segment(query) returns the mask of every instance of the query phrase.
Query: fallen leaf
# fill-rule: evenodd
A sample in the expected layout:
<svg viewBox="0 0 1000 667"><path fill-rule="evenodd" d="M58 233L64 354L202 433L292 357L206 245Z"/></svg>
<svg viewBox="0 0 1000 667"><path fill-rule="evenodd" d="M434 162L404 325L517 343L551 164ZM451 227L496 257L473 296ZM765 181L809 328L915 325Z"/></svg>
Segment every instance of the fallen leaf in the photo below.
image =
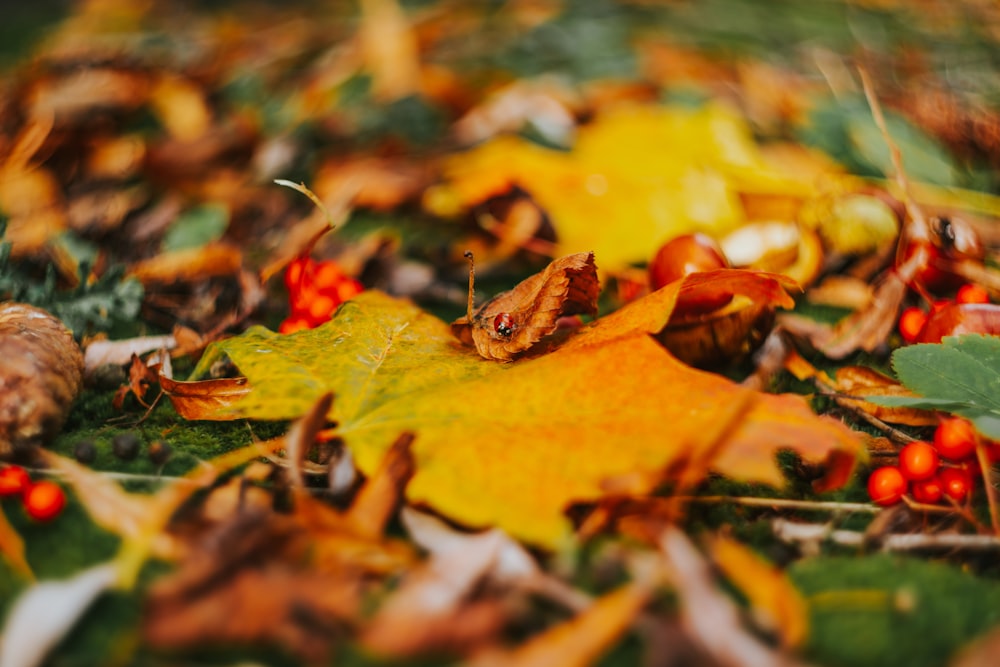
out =
<svg viewBox="0 0 1000 667"><path fill-rule="evenodd" d="M670 579L677 591L680 601L682 623L688 634L714 659L723 667L792 667L799 664L796 660L773 649L747 631L741 623L739 610L733 601L719 589L714 581L707 562L680 529L671 526L664 529L660 539L660 549L670 573Z"/></svg>
<svg viewBox="0 0 1000 667"><path fill-rule="evenodd" d="M0 663L6 667L34 667L41 665L49 651L59 644L97 598L117 582L117 571L115 563L105 563L87 569L64 581L48 581L36 583L25 591L15 602L8 614L0 644Z"/></svg>
<svg viewBox="0 0 1000 667"><path fill-rule="evenodd" d="M744 545L729 537L717 535L707 542L713 560L729 581L746 596L764 629L776 633L785 649L801 647L808 637L809 629L809 608L804 598L781 570L768 562Z"/></svg>
<svg viewBox="0 0 1000 667"><path fill-rule="evenodd" d="M0 511L0 553L11 567L20 575L28 579L34 578L31 568L26 559L23 539L11 525L2 511Z"/></svg>
<svg viewBox="0 0 1000 667"><path fill-rule="evenodd" d="M583 667L594 664L625 632L648 601L651 594L651 587L645 583L630 583L596 600L591 607L572 619L529 639L516 648L504 651L495 650L482 653L468 663L472 667Z"/></svg>
<svg viewBox="0 0 1000 667"><path fill-rule="evenodd" d="M274 642L314 663L327 655L339 627L356 617L359 607L360 582L351 570L320 572L307 568L310 536L294 518L267 511L258 510L238 513L206 534L192 546L191 554L174 574L158 580L150 589L142 621L143 636L152 646L168 648L183 646L240 642Z"/></svg>
<svg viewBox="0 0 1000 667"><path fill-rule="evenodd" d="M499 531L494 530L470 536L433 551L429 560L406 575L400 587L384 602L368 624L361 638L361 643L369 650L383 656L404 656L436 650L459 651L493 636L500 628L505 616L497 601L471 599L476 588L492 570L506 544L506 537Z"/></svg>
<svg viewBox="0 0 1000 667"><path fill-rule="evenodd" d="M237 247L221 242L213 242L200 247L161 253L151 258L139 262L132 267L130 274L137 278L145 285L153 283L170 283L199 280L211 277L237 275L240 271L242 260L242 253Z"/></svg>
<svg viewBox="0 0 1000 667"><path fill-rule="evenodd" d="M697 371L678 362L646 334L665 324L682 283L667 287L585 328L554 352L511 365L490 364L447 340L446 326L410 305L371 291L344 305L330 323L308 332L281 337L259 329L217 344L248 377L253 390L228 415L282 420L303 414L322 391L337 395L329 418L338 422L338 433L351 448L360 469L369 474L377 468L388 446L402 430L414 431L417 472L407 488L407 497L472 526L498 525L517 537L551 548L569 535L569 524L562 512L569 503L603 497L605 480L644 472L647 492L663 472L688 460L706 434L705 426L718 409L746 391L720 376ZM815 416L802 397L754 394L746 416L703 465L736 479L781 485L784 479L773 458L779 449L790 448L809 461L829 463L826 487L845 483L863 447L850 430L833 419ZM787 299L780 278L734 271L692 279L691 285L745 284L742 290ZM200 367L212 363L209 352Z"/></svg>
<svg viewBox="0 0 1000 667"><path fill-rule="evenodd" d="M205 420L216 419L221 410L228 408L241 399L245 398L250 392L247 379L243 377L208 380L197 382L182 382L160 375L158 381L162 389L179 415L190 420Z"/></svg>
<svg viewBox="0 0 1000 667"><path fill-rule="evenodd" d="M571 152L547 149L525 140L503 135L447 159L441 168L446 182L425 192L424 206L442 215L454 215L516 186L525 189L549 216L556 230L559 255L591 250L600 258L602 269L613 273L649 259L650 249L680 234L700 231L721 236L746 221L741 193L772 194L800 199L815 193L814 174L769 163L754 142L750 129L739 115L723 104L708 104L699 109L652 105L623 104L601 112L593 121L582 126Z"/></svg>
<svg viewBox="0 0 1000 667"><path fill-rule="evenodd" d="M576 314L596 315L599 284L593 253L578 253L554 260L541 272L526 279L509 291L499 294L472 312L472 273L470 277L469 313L451 324L452 332L465 343L474 346L484 358L508 361L530 349L543 338L556 330L559 317Z"/></svg>
<svg viewBox="0 0 1000 667"><path fill-rule="evenodd" d="M157 501L152 495L127 492L115 481L97 471L48 450L42 450L46 466L62 474L65 481L73 487L83 506L97 525L127 540L139 538L143 534ZM161 558L172 558L177 552L176 542L166 533L151 535L151 548Z"/></svg>

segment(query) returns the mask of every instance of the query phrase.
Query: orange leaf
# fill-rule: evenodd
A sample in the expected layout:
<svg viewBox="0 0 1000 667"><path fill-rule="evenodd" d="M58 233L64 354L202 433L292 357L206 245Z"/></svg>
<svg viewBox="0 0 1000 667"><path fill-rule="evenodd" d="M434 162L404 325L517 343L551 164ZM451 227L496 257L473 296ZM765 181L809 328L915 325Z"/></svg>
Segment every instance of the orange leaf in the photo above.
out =
<svg viewBox="0 0 1000 667"><path fill-rule="evenodd" d="M25 557L24 541L7 520L5 514L0 510L0 555L4 556L10 566L21 575L29 579L34 579L32 571Z"/></svg>
<svg viewBox="0 0 1000 667"><path fill-rule="evenodd" d="M809 610L806 601L781 570L763 559L744 545L730 538L719 535L711 539L709 545L714 561L726 576L749 600L754 609L770 627L764 628L776 632L785 648L799 647L807 638L809 630Z"/></svg>
<svg viewBox="0 0 1000 667"><path fill-rule="evenodd" d="M527 641L515 649L482 654L471 662L472 667L580 667L593 664L627 629L649 599L650 589L646 583L630 583L599 599L588 609L573 619L557 626Z"/></svg>
<svg viewBox="0 0 1000 667"><path fill-rule="evenodd" d="M163 253L137 263L130 272L145 285L152 283L170 283L195 280L218 276L236 275L242 266L242 254L237 247L223 243L211 243L200 247Z"/></svg>

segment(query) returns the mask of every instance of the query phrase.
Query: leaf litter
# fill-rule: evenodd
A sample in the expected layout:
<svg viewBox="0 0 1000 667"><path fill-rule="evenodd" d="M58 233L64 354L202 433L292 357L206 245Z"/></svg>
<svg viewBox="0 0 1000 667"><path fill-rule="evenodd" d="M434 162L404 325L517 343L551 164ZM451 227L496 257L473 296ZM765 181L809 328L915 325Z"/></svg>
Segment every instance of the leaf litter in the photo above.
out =
<svg viewBox="0 0 1000 667"><path fill-rule="evenodd" d="M960 219L969 212L995 217L1000 207L987 196L911 183L901 168L950 186L964 179L959 163L897 115L882 113L874 94L907 111L896 85L933 69L861 73L875 123L855 110L843 118L845 165L881 164L896 183L848 176L840 164L787 139L807 124L833 135L822 90L787 64L731 66L647 33L630 44L641 81L575 79L592 64L535 53L555 25L573 35L594 18L581 7L509 3L495 12L375 0L305 22L275 21L283 9L253 10L226 24L198 19L207 50L182 57L166 31L160 61L134 44L106 52L106 7L83 6L50 41L0 109L0 145L12 148L0 168L0 208L9 220L0 253L0 296L50 308L121 383L115 407L150 439L169 438L183 462L113 463L114 470L95 470L45 450L18 448L19 461L72 487L70 512L121 539L116 557L63 582L28 585L33 571L48 572L35 544L44 531L73 530L68 520L32 525L7 498L0 533L5 591L66 591L98 571L61 624L40 623L44 641L15 629L31 615L10 610L3 645L40 662L74 624L87 636L91 604L104 590L127 591L144 609L121 661L197 651L214 644L276 647L304 663L445 657L475 664L594 664L604 658L632 664L655 652L712 664L838 664L821 601L798 593L784 566L828 541L873 549L913 537L986 577L989 569L961 550L981 525L973 507L900 506L879 516L865 534L837 527L857 524L858 478L869 455L894 458L902 441L928 436L942 410L972 418L982 438L997 430L979 383L989 383L990 338L946 338L951 333L995 334L994 315L948 305L925 335L940 345L903 347L894 354L895 379L881 374L899 309L953 294L946 280L971 279L996 296L997 279L976 238L991 238L988 221ZM253 323L275 323L283 306L268 280L299 259L317 257L368 290L335 310L316 303L309 329L281 336ZM752 235L756 247L732 268L696 274L652 292L645 267L660 243L695 231ZM871 289L839 302L856 311L835 327L813 318L823 292L798 289L843 273ZM185 434L206 421L247 420L248 431L213 459L184 444ZM467 42L469 30L496 28L495 21L537 31L535 42L501 29L484 71ZM269 182L292 172L314 185L315 213L283 198ZM142 35L170 17L122 5L114 24ZM813 537L799 554L797 538L752 534L776 512ZM846 63L829 54L815 57L836 97L852 88ZM44 439L64 455L86 415L74 411ZM479 259L481 306L461 286L468 249ZM986 616L934 649L940 660L992 621ZM570 68L559 80L517 72L517 62ZM913 116L954 148L962 143L915 107ZM691 317L690 305L721 300L733 310ZM256 431L289 419L286 435L257 442ZM613 31L587 34L611 51L624 48ZM80 402L92 405L111 391L90 385ZM680 18L666 7L643 9L645 19ZM198 363L189 381L176 380L170 368ZM152 582L141 575L153 561L170 563ZM685 101L677 81L696 86L703 99ZM988 137L989 113L975 116L977 138ZM113 349L90 342L97 330L111 331ZM989 442L976 447L989 485ZM887 614L912 612L902 593ZM631 9L600 24L636 20ZM498 62L514 69L492 83ZM720 368L737 381L689 365ZM880 134L889 158L871 145ZM687 537L709 528L697 547ZM758 553L779 554L772 568ZM873 559L855 554L858 571Z"/></svg>

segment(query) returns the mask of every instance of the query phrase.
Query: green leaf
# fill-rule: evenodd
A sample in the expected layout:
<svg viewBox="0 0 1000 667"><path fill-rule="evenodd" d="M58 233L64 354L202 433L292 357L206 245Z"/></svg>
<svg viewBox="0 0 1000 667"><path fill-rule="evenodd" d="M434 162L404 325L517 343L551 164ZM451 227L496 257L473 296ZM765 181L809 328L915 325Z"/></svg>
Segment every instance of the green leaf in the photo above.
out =
<svg viewBox="0 0 1000 667"><path fill-rule="evenodd" d="M946 411L970 419L978 431L989 438L1000 438L1000 337L975 334L945 337L941 344L920 344L898 349L893 355L892 364L901 383L920 397L871 397L871 401L877 404L892 407L908 407Z"/></svg>
<svg viewBox="0 0 1000 667"><path fill-rule="evenodd" d="M946 337L941 344L921 344L898 349L893 356L892 363L898 378L907 388L925 397L948 400L988 409L1000 411L1000 368L995 357L979 358L979 354L991 347L986 341L969 339L985 339L980 334L958 337Z"/></svg>
<svg viewBox="0 0 1000 667"><path fill-rule="evenodd" d="M167 230L162 243L162 252L168 252L200 247L217 240L222 236L228 226L229 214L225 206L218 204L207 204L190 209L176 219Z"/></svg>

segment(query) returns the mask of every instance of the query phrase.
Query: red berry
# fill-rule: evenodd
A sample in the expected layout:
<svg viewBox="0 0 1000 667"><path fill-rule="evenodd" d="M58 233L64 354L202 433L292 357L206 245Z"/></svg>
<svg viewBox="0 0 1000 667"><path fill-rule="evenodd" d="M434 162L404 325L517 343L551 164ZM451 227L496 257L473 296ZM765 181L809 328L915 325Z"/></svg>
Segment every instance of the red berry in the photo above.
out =
<svg viewBox="0 0 1000 667"><path fill-rule="evenodd" d="M508 337L513 333L514 327L514 323L512 315L509 313L504 312L497 315L494 320L494 329L497 334L504 337Z"/></svg>
<svg viewBox="0 0 1000 667"><path fill-rule="evenodd" d="M890 506L900 501L907 490L907 483L899 469L893 466L884 466L873 471L868 481L868 492L873 502L882 506Z"/></svg>
<svg viewBox="0 0 1000 667"><path fill-rule="evenodd" d="M43 522L52 520L61 512L65 505L66 501L65 495L61 487L50 481L44 480L32 485L24 497L24 506L27 513L32 519Z"/></svg>
<svg viewBox="0 0 1000 667"><path fill-rule="evenodd" d="M939 455L930 443L919 441L908 444L899 453L899 470L907 480L922 480L930 478L937 472L939 465Z"/></svg>
<svg viewBox="0 0 1000 667"><path fill-rule="evenodd" d="M938 474L938 478L941 484L943 495L958 503L963 502L970 493L972 488L972 480L968 473L964 470L957 468L944 468Z"/></svg>
<svg viewBox="0 0 1000 667"><path fill-rule="evenodd" d="M339 282L345 279L345 278L338 264L332 260L326 260L316 264L314 270L312 278L312 284L320 291L325 291L336 288Z"/></svg>
<svg viewBox="0 0 1000 667"><path fill-rule="evenodd" d="M899 331L904 341L913 344L918 338L927 321L928 317L924 311L916 307L908 307L901 312L898 324Z"/></svg>
<svg viewBox="0 0 1000 667"><path fill-rule="evenodd" d="M285 319L279 326L279 333L284 334L289 334L312 328L309 320L303 317L294 316Z"/></svg>
<svg viewBox="0 0 1000 667"><path fill-rule="evenodd" d="M299 256L287 265L284 276L284 282L286 287L290 294L298 291L305 280L307 272L311 269L312 260L307 256Z"/></svg>
<svg viewBox="0 0 1000 667"><path fill-rule="evenodd" d="M934 434L934 446L942 458L954 461L961 461L974 455L976 444L976 435L972 424L967 420L960 418L948 418L941 421Z"/></svg>
<svg viewBox="0 0 1000 667"><path fill-rule="evenodd" d="M334 299L325 294L317 294L310 302L305 312L306 316L314 326L321 324L329 320L334 310L338 304Z"/></svg>
<svg viewBox="0 0 1000 667"><path fill-rule="evenodd" d="M0 497L22 495L30 488L31 484L30 476L22 467L15 465L8 465L0 469Z"/></svg>
<svg viewBox="0 0 1000 667"><path fill-rule="evenodd" d="M344 278L338 284L336 288L336 295L339 302L341 303L349 300L361 293L364 289L363 285L358 280L351 278Z"/></svg>
<svg viewBox="0 0 1000 667"><path fill-rule="evenodd" d="M914 481L911 485L911 492L915 500L921 503L928 504L934 504L940 502L943 495L943 489L941 481L936 475L925 480Z"/></svg>
<svg viewBox="0 0 1000 667"><path fill-rule="evenodd" d="M961 286L956 293L955 302L963 304L979 303L984 304L990 302L990 297L988 291L981 286L972 283L968 283Z"/></svg>

